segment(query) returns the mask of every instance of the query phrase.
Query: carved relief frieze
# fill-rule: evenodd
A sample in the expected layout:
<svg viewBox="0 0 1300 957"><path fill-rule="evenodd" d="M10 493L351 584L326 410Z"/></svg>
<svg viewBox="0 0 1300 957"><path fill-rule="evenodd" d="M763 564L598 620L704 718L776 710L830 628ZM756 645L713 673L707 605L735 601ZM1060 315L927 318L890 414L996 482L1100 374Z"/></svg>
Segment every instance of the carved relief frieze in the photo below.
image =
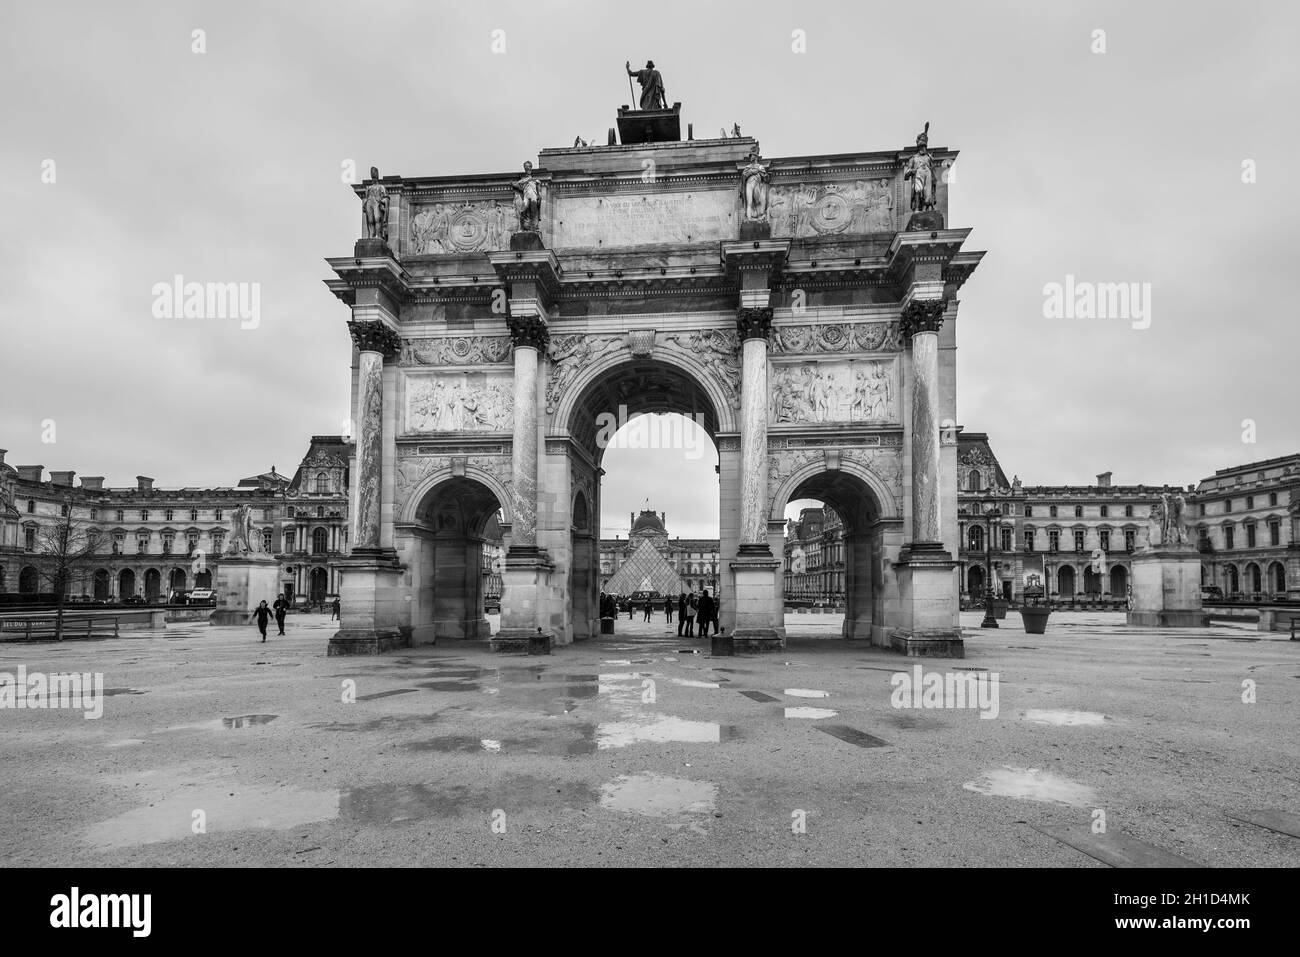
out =
<svg viewBox="0 0 1300 957"><path fill-rule="evenodd" d="M507 336L461 336L403 340L400 358L400 365L463 365L492 364L509 362L511 358L511 339Z"/></svg>
<svg viewBox="0 0 1300 957"><path fill-rule="evenodd" d="M514 205L498 202L436 203L416 206L411 217L411 240L414 254L441 254L504 250L509 248L510 234L516 224Z"/></svg>
<svg viewBox="0 0 1300 957"><path fill-rule="evenodd" d="M772 238L800 238L849 233L860 234L895 231L893 180L882 178L837 183L783 185L770 187L768 199L768 216L772 226Z"/></svg>
<svg viewBox="0 0 1300 957"><path fill-rule="evenodd" d="M488 431L510 431L513 426L513 375L507 371L497 372L449 372L406 376L405 402L406 433Z"/></svg>
<svg viewBox="0 0 1300 957"><path fill-rule="evenodd" d="M897 422L899 414L896 360L858 359L773 364L769 385L771 396L769 407L770 421L775 424L793 423L814 424L837 422Z"/></svg>
<svg viewBox="0 0 1300 957"><path fill-rule="evenodd" d="M844 352L896 352L901 350L902 342L897 321L854 322L777 325L773 327L770 348L773 355L793 355Z"/></svg>
<svg viewBox="0 0 1300 957"><path fill-rule="evenodd" d="M553 338L549 345L547 354L550 361L550 373L546 396L546 413L553 413L566 390L584 367L607 353L616 349L627 342L625 335L590 336L580 333Z"/></svg>

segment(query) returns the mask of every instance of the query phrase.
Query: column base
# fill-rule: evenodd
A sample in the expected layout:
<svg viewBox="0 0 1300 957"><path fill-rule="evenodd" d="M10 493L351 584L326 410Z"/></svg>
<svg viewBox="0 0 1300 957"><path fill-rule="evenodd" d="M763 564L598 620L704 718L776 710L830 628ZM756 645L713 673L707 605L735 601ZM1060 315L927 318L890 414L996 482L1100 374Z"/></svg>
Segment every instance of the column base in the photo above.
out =
<svg viewBox="0 0 1300 957"><path fill-rule="evenodd" d="M740 544L738 559L730 563L734 581L733 600L736 621L729 638L734 653L774 651L784 649L783 607L778 599L776 579L781 562L774 557L768 545L764 543Z"/></svg>
<svg viewBox="0 0 1300 957"><path fill-rule="evenodd" d="M1209 624L1208 617L1201 611L1173 611L1165 610L1144 612L1128 611L1126 615L1126 623L1133 626L1148 627L1204 627Z"/></svg>
<svg viewBox="0 0 1300 957"><path fill-rule="evenodd" d="M409 604L402 599L400 584L402 569L393 548L359 548L340 563L344 578L340 588L341 628L329 641L327 656L376 655L394 649L411 647L413 629L409 623Z"/></svg>
<svg viewBox="0 0 1300 957"><path fill-rule="evenodd" d="M505 654L510 653L536 655L550 655L555 633L538 628L531 633L524 629L502 629L489 641L489 647L494 653Z"/></svg>
<svg viewBox="0 0 1300 957"><path fill-rule="evenodd" d="M377 655L391 650L411 647L409 634L403 635L401 630L389 632L371 630L340 631L331 638L327 650L327 657Z"/></svg>
<svg viewBox="0 0 1300 957"><path fill-rule="evenodd" d="M889 646L893 651L912 657L964 658L964 641L960 635L944 634L928 636L895 631L889 635Z"/></svg>
<svg viewBox="0 0 1300 957"><path fill-rule="evenodd" d="M738 629L732 636L715 636L715 643L718 638L727 638L732 649L731 654L759 654L780 651L786 647L785 636L774 629Z"/></svg>

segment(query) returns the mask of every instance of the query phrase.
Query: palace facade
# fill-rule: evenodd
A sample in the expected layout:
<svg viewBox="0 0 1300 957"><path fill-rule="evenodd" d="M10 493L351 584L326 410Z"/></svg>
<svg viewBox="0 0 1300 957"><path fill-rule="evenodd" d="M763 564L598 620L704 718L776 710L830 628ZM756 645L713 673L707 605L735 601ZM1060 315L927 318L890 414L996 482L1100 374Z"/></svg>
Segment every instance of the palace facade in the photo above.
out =
<svg viewBox="0 0 1300 957"><path fill-rule="evenodd" d="M264 548L279 559L281 592L291 598L301 594L316 602L338 592L340 562L349 553L349 480L353 443L339 436L312 436L309 448L292 477L272 470L225 487L156 488L152 477L137 475L134 487L105 487L103 476L82 476L77 483L75 471L46 471L42 465L8 466L0 449L0 593L39 594L53 591L47 542L50 529L60 527L69 516L74 530L98 541L98 547L73 568L64 589L71 597L113 602L139 596L148 601L165 601L172 593L211 586L224 549L232 511L240 504L250 505Z"/></svg>

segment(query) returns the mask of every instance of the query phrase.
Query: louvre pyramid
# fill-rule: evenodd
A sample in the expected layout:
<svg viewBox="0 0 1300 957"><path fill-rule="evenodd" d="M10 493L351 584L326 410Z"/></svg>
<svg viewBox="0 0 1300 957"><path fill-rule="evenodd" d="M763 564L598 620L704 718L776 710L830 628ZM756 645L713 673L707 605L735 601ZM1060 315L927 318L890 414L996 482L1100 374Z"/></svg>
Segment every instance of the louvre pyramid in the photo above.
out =
<svg viewBox="0 0 1300 957"><path fill-rule="evenodd" d="M681 578L673 567L659 552L650 540L643 540L639 547L611 578L606 586L606 592L614 595L627 596L640 591L656 591L662 595L679 595L684 589Z"/></svg>

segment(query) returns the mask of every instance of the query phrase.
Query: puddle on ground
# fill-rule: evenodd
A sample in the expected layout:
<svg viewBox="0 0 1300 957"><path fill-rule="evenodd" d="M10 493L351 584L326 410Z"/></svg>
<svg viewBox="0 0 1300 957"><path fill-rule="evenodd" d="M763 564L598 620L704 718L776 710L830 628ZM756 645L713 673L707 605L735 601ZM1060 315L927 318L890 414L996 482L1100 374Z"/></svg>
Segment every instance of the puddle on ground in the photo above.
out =
<svg viewBox="0 0 1300 957"><path fill-rule="evenodd" d="M109 741L103 745L107 748L116 748L140 745L145 743L144 739L132 738Z"/></svg>
<svg viewBox="0 0 1300 957"><path fill-rule="evenodd" d="M475 692L481 690L478 684L458 681L431 681L418 683L418 687L427 690L442 692Z"/></svg>
<svg viewBox="0 0 1300 957"><path fill-rule="evenodd" d="M259 828L280 830L337 818L340 807L339 791L308 791L290 787L245 787L217 784L185 787L148 807L138 808L90 827L82 836L85 841L98 849L107 850L192 838L193 811L203 810L208 834Z"/></svg>
<svg viewBox="0 0 1300 957"><path fill-rule="evenodd" d="M480 743L483 750L489 753L500 753L502 748L501 741L492 739L481 739Z"/></svg>
<svg viewBox="0 0 1300 957"><path fill-rule="evenodd" d="M1005 766L999 769L986 772L976 781L964 783L964 789L991 796L999 796L1050 803L1057 803L1075 807L1095 807L1097 799L1094 789L1039 769L1028 769Z"/></svg>
<svg viewBox="0 0 1300 957"><path fill-rule="evenodd" d="M101 692L103 696L107 697L121 695L142 695L148 692L129 688L106 688Z"/></svg>
<svg viewBox="0 0 1300 957"><path fill-rule="evenodd" d="M740 691L741 694L757 702L764 703L769 703L776 702L780 699L759 691L745 690L747 691Z"/></svg>
<svg viewBox="0 0 1300 957"><path fill-rule="evenodd" d="M388 697L410 693L414 693L418 689L397 689L381 692L377 692L359 696L355 700L359 702L365 701L376 700Z"/></svg>
<svg viewBox="0 0 1300 957"><path fill-rule="evenodd" d="M226 729L236 729L267 724L277 719L278 715L270 714L252 714L225 718L221 719L222 726Z"/></svg>
<svg viewBox="0 0 1300 957"><path fill-rule="evenodd" d="M820 719L834 717L839 713L835 710L810 707L788 707L784 709L784 716L787 718L802 719Z"/></svg>
<svg viewBox="0 0 1300 957"><path fill-rule="evenodd" d="M1105 724L1106 718L1104 714L1084 711L1054 710L1043 710L1032 709L1022 712L1022 718L1033 723L1061 726L1098 726Z"/></svg>
<svg viewBox="0 0 1300 957"><path fill-rule="evenodd" d="M634 775L623 775L601 786L600 806L608 810L660 819L674 828L688 828L696 833L707 834L707 824L712 821L717 803L718 787L711 783L645 773Z"/></svg>
<svg viewBox="0 0 1300 957"><path fill-rule="evenodd" d="M823 724L813 726L818 730L826 733L838 739L864 749L890 746L888 742L854 728L843 725L827 725Z"/></svg>
<svg viewBox="0 0 1300 957"><path fill-rule="evenodd" d="M669 678L669 682L678 686L694 688L715 689L719 689L721 684L691 679Z"/></svg>
<svg viewBox="0 0 1300 957"><path fill-rule="evenodd" d="M831 696L828 692L810 689L787 688L783 693L787 696L799 698L825 698Z"/></svg>
<svg viewBox="0 0 1300 957"><path fill-rule="evenodd" d="M691 720L671 716L661 716L634 717L621 721L601 722L597 728L597 748L602 749L618 748L640 743L720 743L724 738L723 727L717 723Z"/></svg>

